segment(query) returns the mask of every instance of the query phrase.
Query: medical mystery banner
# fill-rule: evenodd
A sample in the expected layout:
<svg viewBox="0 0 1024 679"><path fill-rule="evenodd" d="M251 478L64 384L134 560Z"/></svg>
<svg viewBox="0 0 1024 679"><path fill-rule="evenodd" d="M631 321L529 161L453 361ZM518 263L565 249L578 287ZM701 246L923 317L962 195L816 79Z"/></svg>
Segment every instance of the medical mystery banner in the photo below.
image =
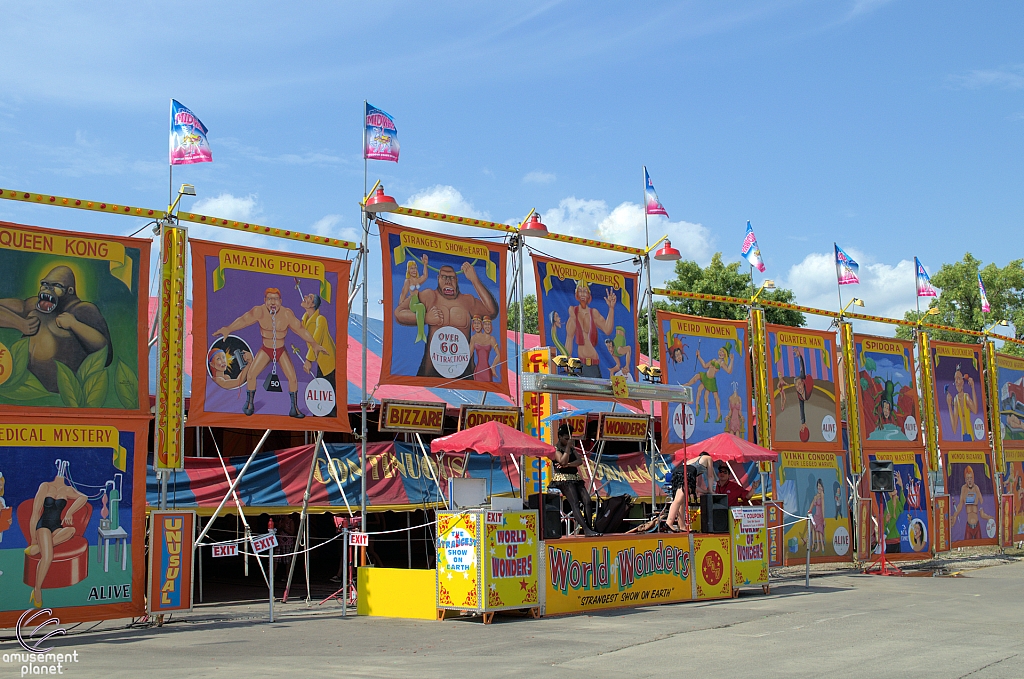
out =
<svg viewBox="0 0 1024 679"><path fill-rule="evenodd" d="M669 423L663 434L664 451L670 453L682 447L682 443L693 444L724 432L746 439L750 431L750 393L746 322L710 319L658 311L657 318L661 355L667 358L663 363L663 382L675 386L682 385L691 387L694 397L693 404L669 403L663 404L663 414Z"/></svg>
<svg viewBox="0 0 1024 679"><path fill-rule="evenodd" d="M794 450L842 450L842 442L838 425L840 417L837 382L835 334L831 333L769 324L766 328L772 415L771 430L773 443Z"/></svg>
<svg viewBox="0 0 1024 679"><path fill-rule="evenodd" d="M114 414L130 412L149 415L146 335L150 241L52 230L0 222L0 353L0 413L36 413L62 408L67 414Z"/></svg>
<svg viewBox="0 0 1024 679"><path fill-rule="evenodd" d="M51 608L62 623L138 616L144 612L145 582L145 491L147 420L106 418L100 423L88 424L75 419L14 417L0 417L0 595L0 628L13 626L22 612L30 608Z"/></svg>
<svg viewBox="0 0 1024 679"><path fill-rule="evenodd" d="M507 315L505 291L507 246L499 243L460 238L412 229L378 220L381 235L384 277L384 339L380 383L509 393L507 348L506 343Z"/></svg>
<svg viewBox="0 0 1024 679"><path fill-rule="evenodd" d="M283 430L350 431L347 410L347 338L349 262L314 256L293 254L192 240L193 282L193 378L189 426L223 426Z"/></svg>
<svg viewBox="0 0 1024 679"><path fill-rule="evenodd" d="M583 377L609 379L613 376L620 375L635 381L638 358L637 305L638 274L571 263L545 257L533 256L537 291L540 341L560 354L581 359Z"/></svg>

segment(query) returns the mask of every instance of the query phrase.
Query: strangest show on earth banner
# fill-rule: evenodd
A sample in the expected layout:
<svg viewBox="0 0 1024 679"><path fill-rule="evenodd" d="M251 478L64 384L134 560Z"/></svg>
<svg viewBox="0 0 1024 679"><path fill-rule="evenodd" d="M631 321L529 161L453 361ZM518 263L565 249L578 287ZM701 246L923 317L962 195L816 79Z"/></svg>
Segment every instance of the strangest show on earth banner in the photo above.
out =
<svg viewBox="0 0 1024 679"><path fill-rule="evenodd" d="M638 358L637 307L638 274L576 264L544 257L533 256L537 289L540 341L554 349L557 353L582 360L582 377L610 379L618 374L635 381Z"/></svg>
<svg viewBox="0 0 1024 679"><path fill-rule="evenodd" d="M435 234L377 220L381 234L384 280L384 339L380 383L486 391L508 394L507 313L505 292L507 248L504 244Z"/></svg>
<svg viewBox="0 0 1024 679"><path fill-rule="evenodd" d="M293 254L192 240L194 315L193 384L189 426L231 426L258 429L334 431L350 431L347 412L347 351L349 262L315 256Z"/></svg>

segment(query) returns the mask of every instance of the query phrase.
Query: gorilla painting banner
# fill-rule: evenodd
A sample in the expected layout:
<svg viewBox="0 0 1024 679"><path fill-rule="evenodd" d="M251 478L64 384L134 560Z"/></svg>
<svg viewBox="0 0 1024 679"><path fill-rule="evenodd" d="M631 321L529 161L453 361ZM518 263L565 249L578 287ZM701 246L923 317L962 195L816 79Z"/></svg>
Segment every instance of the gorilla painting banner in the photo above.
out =
<svg viewBox="0 0 1024 679"><path fill-rule="evenodd" d="M32 608L50 608L62 623L138 616L144 613L146 520L145 505L146 452L148 420L107 416L88 423L82 417L64 418L52 414L45 417L0 415L0 627L13 627L22 611Z"/></svg>
<svg viewBox="0 0 1024 679"><path fill-rule="evenodd" d="M455 237L417 230L378 220L381 235L384 279L384 338L380 383L509 393L506 338L507 314L505 296L507 245Z"/></svg>
<svg viewBox="0 0 1024 679"><path fill-rule="evenodd" d="M260 429L350 432L347 409L347 349L349 262L321 257L255 249L191 239L194 296L192 393L189 426L230 426Z"/></svg>
<svg viewBox="0 0 1024 679"><path fill-rule="evenodd" d="M746 343L748 322L712 319L673 313L659 310L657 314L661 355L667 357L662 373L664 382L671 385L688 385L694 390L693 404L669 403L662 404L669 426L663 431L663 451L669 454L682 447L683 442L693 444L726 431L747 440L750 429L750 395L748 354Z"/></svg>
<svg viewBox="0 0 1024 679"><path fill-rule="evenodd" d="M126 411L149 414L146 335L149 256L150 240L51 230L0 222L0 341L0 413L66 409L69 414Z"/></svg>
<svg viewBox="0 0 1024 679"><path fill-rule="evenodd" d="M540 341L553 348L557 353L582 360L582 377L609 379L617 374L635 381L638 354L637 335L637 301L638 274L577 264L533 255L537 291Z"/></svg>
<svg viewBox="0 0 1024 679"><path fill-rule="evenodd" d="M772 440L775 445L794 450L842 450L842 439L839 434L840 408L837 385L835 333L768 324L766 328L772 415L771 426Z"/></svg>

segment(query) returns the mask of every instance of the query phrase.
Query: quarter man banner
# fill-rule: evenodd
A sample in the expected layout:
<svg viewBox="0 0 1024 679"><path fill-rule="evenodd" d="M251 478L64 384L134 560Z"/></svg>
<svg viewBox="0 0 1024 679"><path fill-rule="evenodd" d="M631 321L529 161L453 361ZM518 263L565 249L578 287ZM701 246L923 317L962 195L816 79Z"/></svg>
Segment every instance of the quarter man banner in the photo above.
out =
<svg viewBox="0 0 1024 679"><path fill-rule="evenodd" d="M378 220L381 233L384 279L384 346L379 383L509 393L506 338L507 316L505 292L507 248L502 244L455 237L412 229Z"/></svg>
<svg viewBox="0 0 1024 679"><path fill-rule="evenodd" d="M915 378L914 345L913 341L860 335L854 335L857 369L862 440L866 448L881 449L903 448L907 447L922 448L924 444L919 435L921 419Z"/></svg>
<svg viewBox="0 0 1024 679"><path fill-rule="evenodd" d="M20 614L30 608L50 608L62 623L133 617L144 613L146 579L145 552L146 449L148 421L140 418L103 417L94 422L52 414L46 417L0 416L0 592L0 628L14 626Z"/></svg>
<svg viewBox="0 0 1024 679"><path fill-rule="evenodd" d="M671 453L681 448L684 442L691 445L726 431L747 440L750 429L750 374L747 346L747 322L712 319L684 315L658 310L657 315L661 356L667 356L662 373L664 382L671 385L687 385L693 389L694 403L686 405L679 403L665 403L662 411L670 425L663 430L664 452Z"/></svg>
<svg viewBox="0 0 1024 679"><path fill-rule="evenodd" d="M0 222L0 343L0 413L37 413L62 409L69 414L132 412L149 415L146 335L149 256L150 241L45 229Z"/></svg>
<svg viewBox="0 0 1024 679"><path fill-rule="evenodd" d="M350 431L347 410L347 298L350 264L346 261L192 240L194 313L193 384L189 426L229 426L259 429L337 431Z"/></svg>
<svg viewBox="0 0 1024 679"><path fill-rule="evenodd" d="M985 383L981 375L982 360L981 345L975 345L939 342L931 342L931 359L933 364L936 418L939 422L939 444L942 449L963 449L974 448L988 450L988 426L985 411Z"/></svg>
<svg viewBox="0 0 1024 679"><path fill-rule="evenodd" d="M636 313L638 278L636 274L582 265L533 255L537 290L540 341L554 349L557 353L582 360L582 377L610 379L618 374L635 381L638 354Z"/></svg>
<svg viewBox="0 0 1024 679"><path fill-rule="evenodd" d="M772 325L766 325L772 417L771 427L772 441L775 445L792 450L842 450L842 441L838 425L840 418L837 382L835 333Z"/></svg>

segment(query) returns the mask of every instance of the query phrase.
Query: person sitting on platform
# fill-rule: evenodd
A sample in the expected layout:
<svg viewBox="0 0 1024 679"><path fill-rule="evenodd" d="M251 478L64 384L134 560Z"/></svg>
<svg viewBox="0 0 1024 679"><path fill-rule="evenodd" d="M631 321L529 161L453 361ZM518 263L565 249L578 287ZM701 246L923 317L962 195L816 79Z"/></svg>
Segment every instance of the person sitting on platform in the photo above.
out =
<svg viewBox="0 0 1024 679"><path fill-rule="evenodd" d="M727 463L723 461L716 463L717 476L716 493L720 494L724 494L728 496L728 506L747 505L754 494L754 491L743 486L731 477L731 472Z"/></svg>
<svg viewBox="0 0 1024 679"><path fill-rule="evenodd" d="M565 423L558 428L558 437L553 465L552 485L560 490L563 496L569 501L572 514L587 537L600 535L592 529L591 522L593 503L579 474L578 469L583 463L582 457L578 455L571 441L571 428ZM579 510L582 504L584 513Z"/></svg>
<svg viewBox="0 0 1024 679"><path fill-rule="evenodd" d="M683 514L688 496L691 502L697 502L702 495L712 492L710 484L709 473L712 463L711 456L705 453L685 464L678 464L673 471L671 477L671 489L670 494L673 498L666 521L669 528L676 531L683 531Z"/></svg>

